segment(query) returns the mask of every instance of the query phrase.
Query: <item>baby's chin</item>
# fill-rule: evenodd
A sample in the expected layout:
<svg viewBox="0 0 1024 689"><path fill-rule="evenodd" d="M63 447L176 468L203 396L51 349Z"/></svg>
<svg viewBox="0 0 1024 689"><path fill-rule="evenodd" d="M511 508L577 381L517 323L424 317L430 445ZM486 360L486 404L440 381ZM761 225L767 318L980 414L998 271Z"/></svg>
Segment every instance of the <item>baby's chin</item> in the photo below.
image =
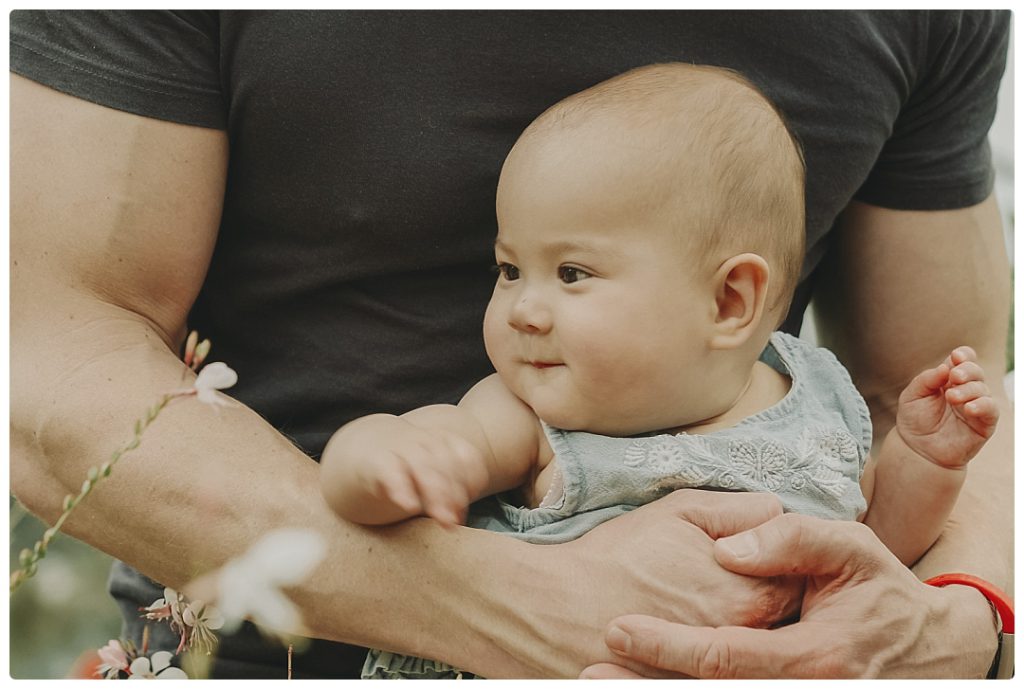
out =
<svg viewBox="0 0 1024 689"><path fill-rule="evenodd" d="M569 408L565 405L558 405L546 404L539 400L527 400L527 404L531 407L538 418L547 425L564 430L573 431L589 431L588 424L589 419L579 413L579 407Z"/></svg>
<svg viewBox="0 0 1024 689"><path fill-rule="evenodd" d="M551 405L546 407L543 405L531 406L538 418L549 426L567 431L576 431L615 437L626 437L643 433L650 429L641 427L634 423L622 423L621 418L614 418L604 417L594 414L588 414L578 406L570 408L560 405Z"/></svg>

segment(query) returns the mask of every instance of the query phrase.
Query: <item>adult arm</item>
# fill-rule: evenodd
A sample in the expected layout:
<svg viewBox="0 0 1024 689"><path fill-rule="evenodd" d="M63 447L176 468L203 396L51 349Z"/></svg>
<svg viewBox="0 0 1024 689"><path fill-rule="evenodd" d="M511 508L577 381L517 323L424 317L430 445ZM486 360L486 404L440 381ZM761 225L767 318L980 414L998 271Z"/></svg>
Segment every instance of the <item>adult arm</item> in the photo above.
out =
<svg viewBox="0 0 1024 689"><path fill-rule="evenodd" d="M961 496L938 542L917 564L911 577L863 527L835 522L788 520L773 528L776 537L756 540L745 558L719 548L719 561L734 571L755 575L778 574L767 562L784 563L784 571L823 576L830 594L805 599L801 620L784 633L759 634L754 645L747 630L728 628L713 635L693 633L693 628L648 617L624 617L610 624L606 640L624 659L662 670L721 677L780 676L883 676L984 677L996 651L996 623L987 602L976 590L952 585L937 591L917 581L946 571L969 572L1009 590L1012 581L1013 423L1003 423L971 464ZM899 393L917 372L940 362L953 347L966 344L974 348L984 369L994 382L1002 379L1009 307L1009 272L996 203L992 197L974 207L945 211L895 211L854 202L844 214L834 250L822 270L816 305L820 339L844 361L870 405L877 439L892 428ZM999 384L990 387L1004 419L1012 419L1012 407ZM586 676L624 676L628 671L604 664L587 669ZM839 564L828 572L815 569L817 562L826 561ZM797 656L823 662L791 662Z"/></svg>
<svg viewBox="0 0 1024 689"><path fill-rule="evenodd" d="M330 547L326 559L308 581L291 592L314 636L440 659L487 676L563 676L576 674L584 664L611 657L601 642L602 627L615 615L638 610L703 623L767 624L779 617L788 602L772 585L722 571L711 559L711 535L746 528L777 513L778 505L760 496L736 496L724 510L712 512L707 495L687 491L612 521L572 544L538 547L486 532L461 528L449 532L422 518L381 530L354 526L337 519L319 496L317 466L254 412L241 406L224 409L213 419L205 405L189 401L170 405L146 434L145 439L77 509L65 527L70 534L130 564L157 581L176 588L236 556L263 533L286 525L320 530ZM162 394L191 380L175 354L184 336L188 311L202 283L216 242L229 151L225 133L149 119L88 103L11 75L11 487L19 501L50 524L57 518L64 494L77 491L85 474L125 441L135 419ZM431 600L431 605L409 605L408 600ZM705 591L716 589L714 606Z"/></svg>
<svg viewBox="0 0 1024 689"><path fill-rule="evenodd" d="M942 362L952 348L967 344L975 350L1003 419L1012 420L1012 406L1001 383L1006 371L1006 350L1011 288L1000 217L994 195L980 204L962 209L943 211L899 211L853 202L842 217L836 245L824 270L815 309L821 340L844 362L871 409L876 439L882 439L893 425L899 393L919 371ZM913 569L921 579L949 571L969 571L1009 591L1012 586L1013 445L1014 423L1002 423L970 465L961 495L938 542Z"/></svg>

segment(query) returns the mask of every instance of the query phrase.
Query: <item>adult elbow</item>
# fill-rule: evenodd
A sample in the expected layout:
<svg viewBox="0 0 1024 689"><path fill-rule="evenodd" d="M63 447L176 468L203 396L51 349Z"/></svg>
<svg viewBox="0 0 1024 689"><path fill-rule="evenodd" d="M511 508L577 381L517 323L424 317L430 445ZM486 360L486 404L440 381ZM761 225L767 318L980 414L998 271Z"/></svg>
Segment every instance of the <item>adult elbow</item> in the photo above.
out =
<svg viewBox="0 0 1024 689"><path fill-rule="evenodd" d="M40 459L38 448L33 449L32 434L20 429L13 420L11 424L10 467L10 492L23 507L51 525L59 515L61 498L61 488L55 485L54 479L45 468L45 464Z"/></svg>

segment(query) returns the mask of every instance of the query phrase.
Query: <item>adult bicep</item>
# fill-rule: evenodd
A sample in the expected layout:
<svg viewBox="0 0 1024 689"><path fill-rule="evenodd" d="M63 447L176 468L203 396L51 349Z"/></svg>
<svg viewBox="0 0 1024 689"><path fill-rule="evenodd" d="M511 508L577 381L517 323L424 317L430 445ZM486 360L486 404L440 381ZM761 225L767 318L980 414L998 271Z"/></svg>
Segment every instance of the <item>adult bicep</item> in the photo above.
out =
<svg viewBox="0 0 1024 689"><path fill-rule="evenodd" d="M227 145L225 132L161 121L107 108L69 96L16 75L11 75L11 252L12 324L28 327L68 302L110 306L143 319L169 344L183 333L186 316L202 285L216 238L222 205L227 163Z"/></svg>
<svg viewBox="0 0 1024 689"><path fill-rule="evenodd" d="M81 480L82 470L68 458L88 457L88 442L108 441L105 434L123 426L114 401L136 399L150 384L166 388L169 379L152 354L169 358L184 334L187 315L203 281L215 242L223 194L227 153L223 133L144 118L89 103L12 74L10 124L11 488L27 507L41 513L60 505L61 496Z"/></svg>
<svg viewBox="0 0 1024 689"><path fill-rule="evenodd" d="M999 212L992 195L982 203L962 209L935 211L902 211L853 202L840 217L836 239L821 269L815 289L815 315L822 344L832 349L849 368L856 384L870 404L879 431L885 432L895 410L896 399L907 382L922 369L942 361L956 345L968 344L976 350L994 389L999 388L1004 369L1010 298L1009 268Z"/></svg>

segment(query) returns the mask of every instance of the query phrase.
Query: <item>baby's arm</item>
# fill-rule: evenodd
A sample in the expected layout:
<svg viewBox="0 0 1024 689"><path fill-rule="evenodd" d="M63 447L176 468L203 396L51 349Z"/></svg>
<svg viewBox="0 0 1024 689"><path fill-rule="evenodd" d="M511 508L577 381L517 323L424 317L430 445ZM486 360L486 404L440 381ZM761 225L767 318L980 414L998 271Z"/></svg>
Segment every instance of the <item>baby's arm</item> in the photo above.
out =
<svg viewBox="0 0 1024 689"><path fill-rule="evenodd" d="M900 395L895 426L886 437L876 459L866 466L862 484L869 505L864 521L902 562L911 566L937 540L956 501L965 477L967 464L995 431L999 411L991 397L975 354L969 347L959 347L942 364L919 374Z"/></svg>
<svg viewBox="0 0 1024 689"><path fill-rule="evenodd" d="M346 520L369 525L393 523L416 515L427 515L445 524L463 523L468 505L478 498L522 485L530 474L538 455L540 425L531 409L509 391L495 374L476 384L457 405L434 405L418 408L400 416L376 414L354 420L337 431L327 443L320 465L321 489L328 504Z"/></svg>

